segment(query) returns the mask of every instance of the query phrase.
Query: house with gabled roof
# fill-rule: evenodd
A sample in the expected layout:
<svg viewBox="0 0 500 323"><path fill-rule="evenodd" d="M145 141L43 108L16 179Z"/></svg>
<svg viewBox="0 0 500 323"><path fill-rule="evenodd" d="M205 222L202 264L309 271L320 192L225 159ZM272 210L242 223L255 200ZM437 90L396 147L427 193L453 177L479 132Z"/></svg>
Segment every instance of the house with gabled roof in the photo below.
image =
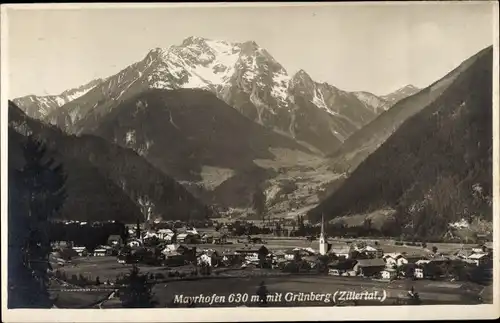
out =
<svg viewBox="0 0 500 323"><path fill-rule="evenodd" d="M491 259L491 258L488 254L484 253L473 253L467 258L468 262L474 263L477 266L479 266L487 264Z"/></svg>
<svg viewBox="0 0 500 323"><path fill-rule="evenodd" d="M340 258L348 259L350 255L351 249L352 248L348 245L340 245L335 246L331 246L330 250L329 250L328 254L332 254Z"/></svg>
<svg viewBox="0 0 500 323"><path fill-rule="evenodd" d="M383 259L377 258L373 259L359 259L354 266L353 270L359 275L364 276L374 276L379 274L381 270L383 270L386 266L386 264Z"/></svg>

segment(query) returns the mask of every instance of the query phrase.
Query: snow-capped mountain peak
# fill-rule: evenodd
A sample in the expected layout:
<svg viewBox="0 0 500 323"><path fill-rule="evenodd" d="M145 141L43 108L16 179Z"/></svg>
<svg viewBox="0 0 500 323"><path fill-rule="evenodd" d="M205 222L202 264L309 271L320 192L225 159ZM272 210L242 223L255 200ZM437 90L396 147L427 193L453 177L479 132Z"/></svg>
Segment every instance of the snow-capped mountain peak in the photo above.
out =
<svg viewBox="0 0 500 323"><path fill-rule="evenodd" d="M385 100L391 104L392 105L401 100L405 98L415 94L421 90L415 86L411 84L408 85L404 86L389 94L382 96L381 98Z"/></svg>
<svg viewBox="0 0 500 323"><path fill-rule="evenodd" d="M159 57L158 63L147 80L152 88L170 89L181 88L198 88L213 89L226 83L234 72L234 67L239 57L241 50L234 44L223 41L215 41L203 38L192 36L184 40L180 46L172 46L165 50L161 49L156 49L150 52Z"/></svg>
<svg viewBox="0 0 500 323"><path fill-rule="evenodd" d="M379 113L384 110L388 110L390 106L387 101L369 92L361 91L357 91L359 92L353 92L354 95L362 102L368 107L374 108L374 112Z"/></svg>
<svg viewBox="0 0 500 323"><path fill-rule="evenodd" d="M180 44L151 49L144 58L101 82L97 89L76 99L81 94L76 92L73 101L54 111L48 111L42 118L72 133L91 132L100 118L119 106L121 102L150 89L199 89L208 90L244 115L258 123L306 142L310 142L321 149L332 149L329 140L343 140L362 126L374 118L379 111L351 93L343 91L326 83L316 83L305 70L300 70L292 75L265 49L259 46L255 41L233 42L191 36L183 40Z"/></svg>
<svg viewBox="0 0 500 323"><path fill-rule="evenodd" d="M39 119L42 119L46 117L51 113L65 104L70 102L86 94L100 84L104 80L100 79L95 79L77 88L70 89L56 95L52 95L40 96L30 95L14 99L13 102L23 110L28 116Z"/></svg>
<svg viewBox="0 0 500 323"><path fill-rule="evenodd" d="M400 88L393 93L413 93L419 90L420 89L411 84L405 86Z"/></svg>

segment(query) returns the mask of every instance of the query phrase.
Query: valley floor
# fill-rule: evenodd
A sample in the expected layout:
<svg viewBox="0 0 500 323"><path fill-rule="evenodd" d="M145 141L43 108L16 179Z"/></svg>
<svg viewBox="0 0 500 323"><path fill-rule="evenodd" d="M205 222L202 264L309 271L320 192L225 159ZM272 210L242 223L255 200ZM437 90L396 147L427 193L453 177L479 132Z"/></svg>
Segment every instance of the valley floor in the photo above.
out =
<svg viewBox="0 0 500 323"><path fill-rule="evenodd" d="M264 281L270 293L328 293L332 294L336 291L386 291L387 297L383 302L361 301L356 305L392 305L413 286L420 295L423 304L477 304L480 292L484 302L492 303L492 293L491 286L486 287L471 283L423 280L397 280L392 282L373 280L368 278L325 276L313 274L285 274L278 270L257 269L214 268L213 272L219 274L210 276L174 280L169 278L155 284L153 291L159 302L158 307L188 306L185 304L174 304L175 295L189 297L217 294L225 297L225 302L214 304L199 304L195 306L260 306L255 302L250 301L252 295L256 295L256 291L260 283ZM115 287L101 284L100 286L90 286L91 290L76 290L72 287L54 286L51 292L58 297L57 306L62 308L121 307L118 300L106 300ZM114 281L118 275L130 273L131 265L118 264L116 257L80 257L58 269L65 272L67 277L80 274L94 279L98 277L101 282ZM267 242L266 247L274 250L300 247L317 249L317 241L310 242L303 238L280 238L262 236ZM403 252L426 255L426 248L408 246L396 246L392 240L377 240L385 252ZM299 301L289 302L283 300L269 303L268 306L332 306L332 303ZM198 245L197 248L210 248L220 250L233 250L241 248L245 245L234 240L233 244L219 245ZM168 268L139 265L141 273L155 274L160 273L166 275ZM230 294L247 294L249 299L245 304L227 303ZM460 245L440 243L435 245L444 252L454 250ZM191 265L170 268L172 270L189 273L195 268ZM332 242L342 244L340 239Z"/></svg>

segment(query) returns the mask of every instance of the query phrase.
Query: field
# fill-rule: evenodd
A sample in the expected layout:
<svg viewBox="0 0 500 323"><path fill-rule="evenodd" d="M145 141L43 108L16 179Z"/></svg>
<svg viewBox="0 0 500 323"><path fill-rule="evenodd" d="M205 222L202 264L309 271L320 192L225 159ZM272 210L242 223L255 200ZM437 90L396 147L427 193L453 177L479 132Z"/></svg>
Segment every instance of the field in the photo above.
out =
<svg viewBox="0 0 500 323"><path fill-rule="evenodd" d="M188 306L184 304L173 304L176 295L190 297L217 294L225 300L212 304L199 304L195 306L259 306L256 302L251 302L251 297L256 295L256 291L260 283L264 281L270 293L276 295L290 293L334 293L338 290L353 291L387 291L387 299L379 305L393 305L397 298L404 294L413 286L420 294L423 304L474 304L480 292L485 301L491 302L491 287L484 287L470 283L460 284L441 281L410 281L398 280L391 283L356 277L344 277L322 276L309 274L295 275L284 274L277 270L249 269L235 269L218 268L213 271L220 274L207 277L163 282L155 284L153 290L159 302L159 307ZM129 273L131 265L119 264L115 257L90 257L88 258L78 258L58 269L65 272L67 277L81 274L92 279L99 277L101 282L114 281L117 275ZM58 307L70 308L103 306L115 307L119 305L114 301L103 301L113 289L102 284L99 291L66 291L55 288L54 294L59 296ZM394 240L376 240L385 252L406 252L410 254L424 255L435 245L441 252L449 252L460 248L460 244L429 244L427 250L421 247L403 246L394 245ZM310 242L303 238L280 238L263 236L268 249L273 250L301 247L317 249L318 241ZM269 302L269 306L331 306L331 303L311 301L282 301ZM219 245L197 245L198 248L209 248L222 250L233 250L244 247L244 243L238 243L234 239L233 244ZM169 268L140 265L139 270L144 273L168 273ZM229 305L229 298L231 294L247 295L248 301L236 304L234 298ZM176 271L189 273L195 268L190 265L170 268ZM343 240L334 240L333 245L343 244ZM255 248L261 247L258 243ZM359 305L365 305L362 301Z"/></svg>
<svg viewBox="0 0 500 323"><path fill-rule="evenodd" d="M159 302L158 307L185 307L189 304L175 302L175 297L182 297L210 296L214 294L218 296L218 302L212 303L197 303L196 306L259 306L254 298L260 284L264 282L270 295L282 295L280 299L271 299L268 306L333 306L332 302L320 301L286 300L287 295L297 295L301 293L317 293L333 295L336 291L365 292L379 291L379 295L386 293L386 297L383 302L375 301L361 301L356 305L394 305L397 298L403 298L412 286L420 295L423 304L475 304L480 293L488 302L487 294L492 292L476 284L468 283L453 283L441 281L427 281L398 280L390 283L357 277L345 277L323 276L305 274L301 275L288 275L276 276L279 272L268 270L253 269L255 270L244 270L238 278L222 275L190 280L179 280L154 284L153 290L155 297ZM58 296L58 306L68 308L93 307L105 300L113 289L102 287L96 291L53 291ZM64 268L68 273L75 272L90 272L101 277L105 277L127 272L131 267L119 265L110 257L102 257L96 262L82 263L75 267ZM141 272L166 272L165 268L141 266ZM116 301L104 301L102 307L117 307ZM177 270L191 269L184 266Z"/></svg>
<svg viewBox="0 0 500 323"><path fill-rule="evenodd" d="M193 297L201 295L205 296L215 294L224 298L225 302L220 302L216 304L199 304L199 306L233 306L238 305L257 306L256 302L251 302L252 295L256 295L257 290L261 282L265 282L270 295L283 295L281 301L270 301L269 306L332 306L332 302L318 301L289 301L285 299L287 293L297 294L302 293L320 293L333 295L337 291L343 291L370 292L377 291L381 294L386 290L387 298L382 302L375 302L381 305L393 305L397 298L403 297L412 286L418 291L424 304L473 304L482 287L470 286L470 291L458 284L432 282L428 281L398 281L391 283L375 281L367 279L348 277L316 276L296 276L272 277L264 278L259 277L237 278L226 278L222 284L219 279L207 279L199 281L179 281L166 284L159 284L155 287L154 291L160 303L159 307L168 307L175 306L175 296L183 295ZM230 302L230 294L248 294L248 301L238 303Z"/></svg>

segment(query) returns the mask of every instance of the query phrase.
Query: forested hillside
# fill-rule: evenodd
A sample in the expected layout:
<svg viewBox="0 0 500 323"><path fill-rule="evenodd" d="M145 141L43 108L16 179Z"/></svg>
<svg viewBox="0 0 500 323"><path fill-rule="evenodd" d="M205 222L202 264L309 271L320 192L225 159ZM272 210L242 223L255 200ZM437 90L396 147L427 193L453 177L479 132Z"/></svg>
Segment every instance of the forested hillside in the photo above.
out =
<svg viewBox="0 0 500 323"><path fill-rule="evenodd" d="M52 158L63 165L67 178L66 184L68 196L60 216L66 219L91 220L110 220L135 221L149 215L153 217L162 217L168 219L202 218L209 215L210 211L179 184L155 168L133 151L107 142L101 138L88 135L79 137L66 135L57 128L43 124L28 117L10 101L9 108L9 166L18 169L22 168L24 160L23 146L28 136L38 139L46 144L48 158Z"/></svg>
<svg viewBox="0 0 500 323"><path fill-rule="evenodd" d="M438 237L447 231L448 224L463 218L470 220L475 218L492 219L492 59L493 51L491 47L479 53L477 59L459 75L442 95L420 112L403 123L399 129L358 167L337 191L308 214L317 221L323 213L327 219L352 214L364 213L388 207L396 209L394 224L395 233L407 224L413 223L412 235Z"/></svg>

